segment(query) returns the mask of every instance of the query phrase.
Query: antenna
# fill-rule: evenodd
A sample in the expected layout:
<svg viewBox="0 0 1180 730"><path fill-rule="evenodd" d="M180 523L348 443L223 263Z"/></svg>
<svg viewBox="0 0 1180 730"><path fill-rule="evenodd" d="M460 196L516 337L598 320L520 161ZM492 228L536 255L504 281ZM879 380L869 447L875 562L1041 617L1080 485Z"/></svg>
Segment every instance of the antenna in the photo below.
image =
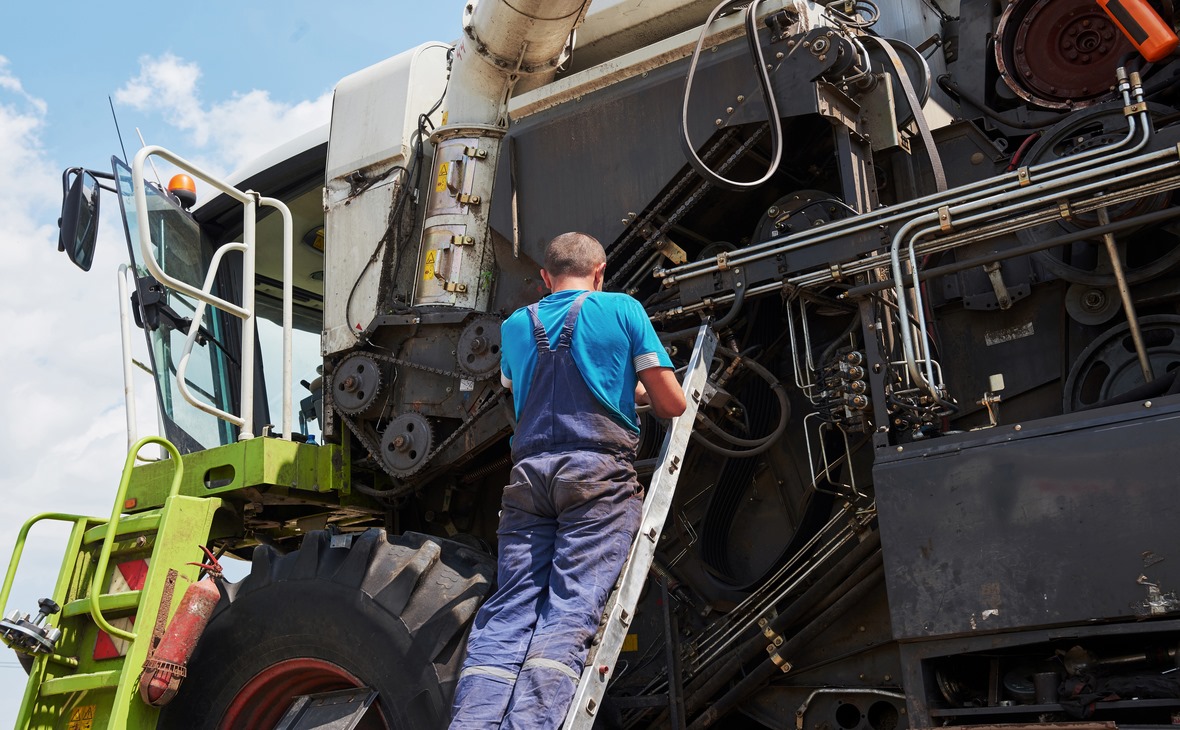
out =
<svg viewBox="0 0 1180 730"><path fill-rule="evenodd" d="M110 95L108 95L108 103L109 103L117 134L123 154L123 161L125 164L129 164L128 156L126 151L114 107L113 106L113 101Z"/></svg>
<svg viewBox="0 0 1180 730"><path fill-rule="evenodd" d="M152 158L149 157L148 160L151 165L157 179L157 182L161 190L166 189L162 182L162 180ZM147 147L146 142L139 128L136 126L136 131L141 143L141 147Z"/></svg>

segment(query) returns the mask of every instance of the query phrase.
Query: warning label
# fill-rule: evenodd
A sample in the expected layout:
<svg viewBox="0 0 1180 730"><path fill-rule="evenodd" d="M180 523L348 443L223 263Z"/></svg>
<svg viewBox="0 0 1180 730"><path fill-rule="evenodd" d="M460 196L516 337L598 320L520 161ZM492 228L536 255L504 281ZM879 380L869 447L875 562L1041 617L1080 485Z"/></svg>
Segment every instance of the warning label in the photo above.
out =
<svg viewBox="0 0 1180 730"><path fill-rule="evenodd" d="M440 165L435 187L435 191L440 193L445 191L447 187L447 181L450 163L448 162L442 162Z"/></svg>
<svg viewBox="0 0 1180 730"><path fill-rule="evenodd" d="M437 256L437 250L429 250L426 252L423 277L424 280L431 280L435 278L435 267Z"/></svg>
<svg viewBox="0 0 1180 730"><path fill-rule="evenodd" d="M96 709L96 705L76 707L71 711L66 730L92 730Z"/></svg>

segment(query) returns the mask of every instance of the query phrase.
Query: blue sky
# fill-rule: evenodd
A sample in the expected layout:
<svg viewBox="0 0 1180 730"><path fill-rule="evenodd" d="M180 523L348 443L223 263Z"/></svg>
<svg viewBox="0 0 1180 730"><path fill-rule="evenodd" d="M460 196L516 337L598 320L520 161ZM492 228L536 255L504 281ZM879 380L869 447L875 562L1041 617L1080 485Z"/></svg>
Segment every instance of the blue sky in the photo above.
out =
<svg viewBox="0 0 1180 730"><path fill-rule="evenodd" d="M68 2L5 3L0 15L6 38L0 49L0 241L0 320L5 336L0 348L0 397L7 417L0 421L0 560L5 565L18 529L27 517L47 510L108 515L126 449L116 276L126 252L114 197L106 196L97 255L91 272L82 273L55 250L62 169L75 165L108 170L110 156L120 152L107 98L113 97L129 155L139 146L134 128L139 127L149 144L160 144L223 175L275 144L327 122L332 88L346 75L428 40L452 41L461 33L462 2L343 2L231 3L217 0L201 3L104 4ZM33 531L6 612L35 610L37 599L50 594L59 565L63 531L40 526ZM25 678L10 650L0 649L0 727L12 727ZM154 427L147 376L139 381L141 430ZM142 360L142 333L132 330Z"/></svg>

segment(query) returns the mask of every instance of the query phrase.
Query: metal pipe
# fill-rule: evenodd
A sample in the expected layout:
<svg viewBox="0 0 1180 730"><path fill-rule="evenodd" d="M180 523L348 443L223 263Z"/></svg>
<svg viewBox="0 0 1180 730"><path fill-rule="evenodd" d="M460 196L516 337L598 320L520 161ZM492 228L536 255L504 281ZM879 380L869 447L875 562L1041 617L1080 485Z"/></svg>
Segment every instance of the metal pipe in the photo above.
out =
<svg viewBox="0 0 1180 730"><path fill-rule="evenodd" d="M814 640L850 609L862 601L884 576L884 566L878 566L873 571L834 602L810 623L785 642L775 652L781 659L782 667L790 668L788 657ZM689 730L701 730L711 726L740 702L764 685L780 668L773 656L760 664L713 704L689 726Z"/></svg>
<svg viewBox="0 0 1180 730"><path fill-rule="evenodd" d="M1134 154L1143 148L1149 139L1150 126L1146 111L1137 116L1128 116L1128 131L1124 137L1112 145L1094 148L1072 156L1059 158L1040 164L912 200L893 207L880 209L849 219L856 222L849 226L832 225L818 237L806 232L769 240L745 248L727 257L727 266L734 266L819 243L852 233L861 232L907 220L915 210L946 205L958 205L971 201L974 194L993 196L996 192L1019 191L1027 179L1034 177L1047 177L1051 180L1059 175L1071 174L1077 169L1082 169L1093 157L1111 161ZM657 273L657 277L665 279L666 285L713 272L717 266L718 261L708 259L689 263ZM1121 149L1131 142L1141 127L1143 131L1142 138L1128 150Z"/></svg>
<svg viewBox="0 0 1180 730"><path fill-rule="evenodd" d="M1119 171L1143 161L1153 161L1157 155L1172 156L1177 150L1169 149L1147 156L1141 160L1132 159L1111 163L1099 168L1071 174L1059 179L1029 186L1016 193L1005 193L971 202L955 208L945 207L910 220L894 235L890 256L901 320L908 320L909 315L904 293L904 273L901 268L900 253L904 241L909 241L909 261L912 274L916 276L918 265L914 242L921 238L955 226L968 227L976 223L994 219L1001 214L1039 205L1050 204L1056 200L1059 188L1067 188L1073 193L1095 190L1152 173L1155 169L1139 170L1112 180L1105 177L1107 173ZM905 327L901 327L903 348L911 377L934 397L941 400L928 359L925 377L918 369L913 338ZM925 339L926 325L920 292L916 292L915 307L921 333ZM958 220L960 214L982 210L977 214ZM1005 209L998 211L991 207L998 204L1009 204ZM1041 197L1028 200L1025 196L1041 193ZM1158 169L1164 170L1173 165L1166 165ZM1088 180L1090 184L1080 184Z"/></svg>
<svg viewBox="0 0 1180 730"><path fill-rule="evenodd" d="M466 5L463 20L464 37L458 43L453 61L446 103L448 126L488 125L507 127L507 101L513 90L534 88L550 81L565 58L571 33L582 21L591 1L586 0L471 0Z"/></svg>
<svg viewBox="0 0 1180 730"><path fill-rule="evenodd" d="M880 564L880 532L872 531L869 537L859 544L822 576L784 611L761 628L776 634L784 631L811 612L827 598L833 598L841 583L857 584ZM727 655L723 661L711 667L708 674L700 676L687 687L686 709L690 714L702 706L741 669L742 665L764 653L769 639L761 632Z"/></svg>
<svg viewBox="0 0 1180 730"><path fill-rule="evenodd" d="M1180 216L1180 206L1149 213L1105 225L1074 232L1028 244L1009 248L1004 251L963 260L953 263L924 269L919 272L919 280L924 281L973 268L994 261L999 261L1026 255L1092 238L1096 235L1114 233L1157 223ZM895 284L893 278L849 288L839 297L851 299L892 288ZM933 253L952 249L934 247L922 249L921 254Z"/></svg>
<svg viewBox="0 0 1180 730"><path fill-rule="evenodd" d="M1102 236L1115 278L1138 358L1146 383L1152 382L1154 378L1151 365L1135 310L1134 304L1113 233L1106 232ZM1110 221L1107 208L1101 207L1097 212L1100 225L1109 225Z"/></svg>

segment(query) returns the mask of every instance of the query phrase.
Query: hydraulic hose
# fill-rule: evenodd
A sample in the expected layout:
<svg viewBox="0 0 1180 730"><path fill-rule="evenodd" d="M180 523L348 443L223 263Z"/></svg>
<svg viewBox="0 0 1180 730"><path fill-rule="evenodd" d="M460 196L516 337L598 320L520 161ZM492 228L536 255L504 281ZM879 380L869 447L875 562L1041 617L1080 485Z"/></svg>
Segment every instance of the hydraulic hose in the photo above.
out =
<svg viewBox="0 0 1180 730"><path fill-rule="evenodd" d="M744 182L727 179L709 168L697 154L688 129L690 95L700 55L710 28L721 13L735 8L748 0L725 0L711 11L704 25L690 62L685 88L681 119L681 145L689 163L705 180L722 188L734 191L747 191L758 187L770 180L777 172L781 162L783 150L783 129L764 56L758 36L757 21L757 11L763 0L751 0L745 9L745 24L748 48L755 63L758 80L767 108L772 138L772 150L771 163L766 173L759 180Z"/></svg>
<svg viewBox="0 0 1180 730"><path fill-rule="evenodd" d="M702 421L709 430L734 445L749 447L745 449L729 449L709 441L694 430L692 439L706 449L715 453L732 458L745 458L761 454L770 448L785 432L790 417L791 411L785 388L771 372L752 359L744 359L743 364L768 383L779 402L780 414L779 421L774 431L763 437L756 439L744 439L725 432L705 415L699 414ZM736 360L741 354L719 345L715 352Z"/></svg>

